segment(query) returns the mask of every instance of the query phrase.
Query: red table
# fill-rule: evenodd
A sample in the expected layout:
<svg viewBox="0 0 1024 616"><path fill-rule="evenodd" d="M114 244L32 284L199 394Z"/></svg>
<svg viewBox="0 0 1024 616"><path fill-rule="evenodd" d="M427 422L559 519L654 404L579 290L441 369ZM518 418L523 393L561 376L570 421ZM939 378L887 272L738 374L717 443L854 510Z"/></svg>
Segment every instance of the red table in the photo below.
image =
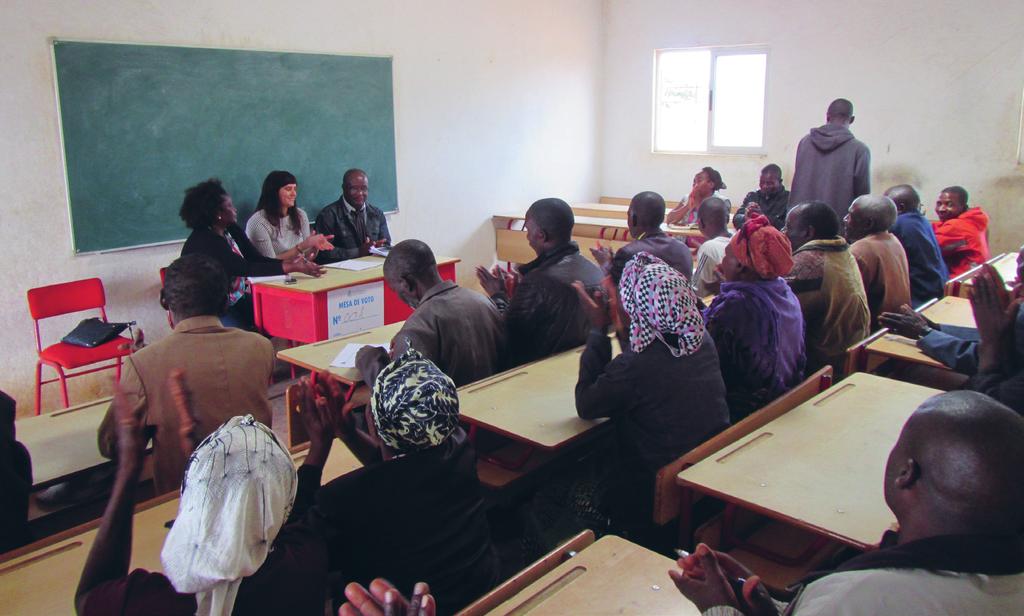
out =
<svg viewBox="0 0 1024 616"><path fill-rule="evenodd" d="M288 284L278 281L256 283L252 285L255 324L260 330L270 335L304 343L310 343L329 339L330 321L327 298L329 293L339 289L383 281L383 271L381 265L364 271L350 271L330 268L319 279L295 273L296 283ZM405 320L413 311L384 283L383 288L383 325ZM437 257L438 269L443 279L455 281L455 265L460 259L448 257ZM370 256L358 260L383 263L383 258Z"/></svg>

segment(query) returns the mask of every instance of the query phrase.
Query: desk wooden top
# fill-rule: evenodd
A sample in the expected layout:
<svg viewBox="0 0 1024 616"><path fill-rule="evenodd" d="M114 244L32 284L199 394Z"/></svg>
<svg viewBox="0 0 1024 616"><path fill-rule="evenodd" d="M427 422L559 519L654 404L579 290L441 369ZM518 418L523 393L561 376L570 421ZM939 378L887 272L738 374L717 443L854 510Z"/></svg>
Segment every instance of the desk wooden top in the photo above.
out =
<svg viewBox="0 0 1024 616"><path fill-rule="evenodd" d="M280 281L268 282L258 282L253 286L258 286L304 293L315 293L382 280L384 258L376 256L366 256L355 260L375 263L379 266L360 271L351 271L328 267L323 275L318 278L299 273L291 275L298 281L293 284L286 284ZM460 262L459 258L437 256L436 261L439 266Z"/></svg>
<svg viewBox="0 0 1024 616"><path fill-rule="evenodd" d="M676 566L674 561L621 538L608 535L589 546L493 610L491 614L523 614L528 612L532 615L595 614L631 614L684 616L700 614L699 610L677 590L667 572Z"/></svg>
<svg viewBox="0 0 1024 616"><path fill-rule="evenodd" d="M915 341L895 334L887 333L867 346L867 352L913 363L944 369L949 369L944 364L928 356L918 348ZM969 299L960 297L948 296L940 299L920 312L936 323L966 327L975 327L975 322Z"/></svg>
<svg viewBox="0 0 1024 616"><path fill-rule="evenodd" d="M884 531L896 521L883 498L883 469L905 421L924 400L941 391L863 373L857 373L678 475L680 483L754 511L836 539L862 549L877 545Z"/></svg>
<svg viewBox="0 0 1024 616"><path fill-rule="evenodd" d="M577 348L493 376L462 387L459 391L461 418L471 424L544 449L557 449L582 436L607 419L587 420L578 417L575 405L575 390L582 348ZM618 354L618 344L613 340L613 353Z"/></svg>
<svg viewBox="0 0 1024 616"><path fill-rule="evenodd" d="M17 614L74 614L74 593L89 551L95 539L99 521L94 521L65 538L0 563L0 596L4 613ZM168 531L164 525L177 517L179 499L177 493L172 492L139 505L133 518L133 539L130 569L143 568L152 571L162 571L160 553ZM323 472L323 483L362 466L341 440L335 442ZM294 456L298 465L305 458L306 452L300 452Z"/></svg>
<svg viewBox="0 0 1024 616"><path fill-rule="evenodd" d="M37 489L82 472L111 462L99 454L97 438L98 428L110 404L111 397L41 415L16 420L15 426L17 437L27 448L32 460L33 484Z"/></svg>
<svg viewBox="0 0 1024 616"><path fill-rule="evenodd" d="M619 218L584 216L575 216L575 222L573 230L573 236L598 237L604 239L624 239L624 232L628 230L627 220ZM694 226L678 226L665 224L661 228L668 234L678 237L701 237L702 233ZM499 214L491 217L498 229L509 229L516 223L525 220L525 214Z"/></svg>
<svg viewBox="0 0 1024 616"><path fill-rule="evenodd" d="M627 220L628 205L620 205L597 203L573 203L571 206L575 216L586 217L611 218L623 220Z"/></svg>
<svg viewBox="0 0 1024 616"><path fill-rule="evenodd" d="M1018 253L1014 252L1009 252L989 261L995 268L1004 282L1008 287L1016 280L1017 274L1017 261ZM973 277L964 281L963 284L969 286L973 286Z"/></svg>
<svg viewBox="0 0 1024 616"><path fill-rule="evenodd" d="M277 353L277 357L286 362L314 371L326 370L339 380L350 386L361 381L362 377L357 369L331 367L330 364L347 344L369 344L374 343L389 344L404 324L404 320L369 330L319 342L282 350Z"/></svg>

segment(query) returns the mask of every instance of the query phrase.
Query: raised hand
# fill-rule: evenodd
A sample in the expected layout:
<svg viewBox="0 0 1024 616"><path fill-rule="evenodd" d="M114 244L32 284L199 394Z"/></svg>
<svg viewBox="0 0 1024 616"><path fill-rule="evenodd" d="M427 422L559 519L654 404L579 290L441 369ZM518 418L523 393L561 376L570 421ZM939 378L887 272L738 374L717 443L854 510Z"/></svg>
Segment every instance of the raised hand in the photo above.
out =
<svg viewBox="0 0 1024 616"><path fill-rule="evenodd" d="M611 323L611 316L609 308L608 299L604 291L596 290L592 293L589 292L581 281L576 281L571 284L576 291L581 304L591 323L592 327L599 329L607 328Z"/></svg>
<svg viewBox="0 0 1024 616"><path fill-rule="evenodd" d="M282 261L282 268L285 273L294 273L296 272L306 274L313 277L320 277L326 270L326 269L306 259L301 253L292 258Z"/></svg>
<svg viewBox="0 0 1024 616"><path fill-rule="evenodd" d="M412 597L408 600L389 582L382 578L376 578L371 584L369 590L357 583L350 583L345 589L346 603L342 605L338 612L338 616L435 616L436 604L427 584L419 581L414 587Z"/></svg>
<svg viewBox="0 0 1024 616"><path fill-rule="evenodd" d="M978 276L974 278L970 299L980 339L978 350L979 371L990 371L997 370L1009 356L1013 343L1015 324L1021 299L1011 299L999 274L991 265L985 264Z"/></svg>
<svg viewBox="0 0 1024 616"><path fill-rule="evenodd" d="M340 415L340 410L331 406L326 397L321 396L308 377L304 377L298 382L301 390L300 403L300 414L303 425L310 439L310 448L305 463L314 466L323 467L328 457L336 432L336 423L335 414ZM324 375L325 380L333 380L328 376Z"/></svg>
<svg viewBox="0 0 1024 616"><path fill-rule="evenodd" d="M677 562L680 570L669 570L669 575L681 593L693 602L701 612L716 606L729 606L740 610L749 616L777 616L778 610L760 579L737 561L725 554L713 551L704 544L699 544L694 554L680 558Z"/></svg>
<svg viewBox="0 0 1024 616"><path fill-rule="evenodd" d="M489 270L482 266L477 266L475 270L478 280L485 293L489 296L493 296L506 291L504 276L492 270Z"/></svg>
<svg viewBox="0 0 1024 616"><path fill-rule="evenodd" d="M614 253L610 247L603 246L598 243L596 247L590 249L590 251L595 260L600 267L607 272L614 256Z"/></svg>
<svg viewBox="0 0 1024 616"><path fill-rule="evenodd" d="M187 457L193 452L198 442L196 428L198 424L198 417L192 405L191 396L186 386L184 373L181 369L175 368L169 374L167 384L174 406L179 425L178 440L179 446L183 454Z"/></svg>
<svg viewBox="0 0 1024 616"><path fill-rule="evenodd" d="M144 408L141 404L133 406L119 385L115 385L114 397L111 406L112 413L116 424L118 473L138 474L141 470L147 441L144 435L144 425L143 418Z"/></svg>

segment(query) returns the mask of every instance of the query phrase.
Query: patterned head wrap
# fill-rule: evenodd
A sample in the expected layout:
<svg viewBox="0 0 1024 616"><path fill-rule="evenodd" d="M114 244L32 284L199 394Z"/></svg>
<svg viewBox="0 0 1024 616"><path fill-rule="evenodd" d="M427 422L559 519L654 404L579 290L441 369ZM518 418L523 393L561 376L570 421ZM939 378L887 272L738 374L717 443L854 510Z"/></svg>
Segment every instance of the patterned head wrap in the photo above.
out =
<svg viewBox="0 0 1024 616"><path fill-rule="evenodd" d="M291 457L268 427L248 415L231 418L205 439L191 455L185 471L178 514L160 554L164 571L178 592L196 594L198 616L230 616L242 578L253 575L263 563L291 509L297 489L297 474Z"/></svg>
<svg viewBox="0 0 1024 616"><path fill-rule="evenodd" d="M675 358L692 354L699 349L704 340L705 326L693 292L685 278L677 271L658 258L646 252L639 252L626 264L619 286L619 293L623 307L630 317L630 344L632 351L640 353L656 338L669 348ZM673 334L679 338L673 345L665 341L664 334Z"/></svg>
<svg viewBox="0 0 1024 616"><path fill-rule="evenodd" d="M744 266L755 270L760 277L767 279L774 278L788 274L793 267L792 250L790 242L786 236L771 225L769 219L763 215L758 215L748 219L739 232L733 236L730 242L734 256Z"/></svg>
<svg viewBox="0 0 1024 616"><path fill-rule="evenodd" d="M441 444L458 427L459 402L454 382L432 362L411 347L381 371L375 383L371 403L371 413L378 435L385 445L401 453L409 453Z"/></svg>

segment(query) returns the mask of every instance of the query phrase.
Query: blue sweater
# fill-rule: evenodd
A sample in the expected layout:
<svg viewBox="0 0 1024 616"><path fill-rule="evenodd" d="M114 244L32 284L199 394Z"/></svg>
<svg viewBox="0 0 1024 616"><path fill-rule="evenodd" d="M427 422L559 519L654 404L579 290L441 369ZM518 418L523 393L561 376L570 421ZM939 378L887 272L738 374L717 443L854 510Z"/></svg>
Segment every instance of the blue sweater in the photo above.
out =
<svg viewBox="0 0 1024 616"><path fill-rule="evenodd" d="M910 271L911 299L914 308L933 298L942 297L944 293L944 285L949 276L948 270L939 248L935 234L929 221L920 212L907 212L899 215L891 231L899 240L905 249Z"/></svg>

